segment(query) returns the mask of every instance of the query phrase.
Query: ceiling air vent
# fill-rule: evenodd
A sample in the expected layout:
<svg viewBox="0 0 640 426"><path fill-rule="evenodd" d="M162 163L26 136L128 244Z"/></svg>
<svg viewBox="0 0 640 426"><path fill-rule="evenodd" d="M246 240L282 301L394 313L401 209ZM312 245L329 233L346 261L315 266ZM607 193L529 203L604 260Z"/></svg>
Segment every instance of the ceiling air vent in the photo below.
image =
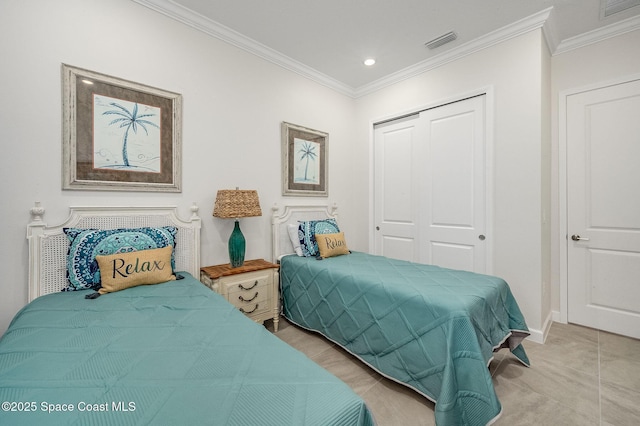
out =
<svg viewBox="0 0 640 426"><path fill-rule="evenodd" d="M430 49L434 49L457 39L457 35L455 32L451 31L451 32L445 34L425 43L425 46Z"/></svg>
<svg viewBox="0 0 640 426"><path fill-rule="evenodd" d="M601 9L600 18L602 19L610 16L614 14L630 8L636 6L640 5L640 0L601 0Z"/></svg>

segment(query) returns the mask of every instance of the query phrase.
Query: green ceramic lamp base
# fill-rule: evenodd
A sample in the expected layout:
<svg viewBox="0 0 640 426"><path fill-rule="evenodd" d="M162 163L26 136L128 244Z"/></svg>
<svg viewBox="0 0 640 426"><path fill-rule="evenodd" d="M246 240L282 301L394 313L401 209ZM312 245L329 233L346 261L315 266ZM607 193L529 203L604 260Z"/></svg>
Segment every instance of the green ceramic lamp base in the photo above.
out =
<svg viewBox="0 0 640 426"><path fill-rule="evenodd" d="M234 228L229 239L228 245L230 262L232 268L236 268L243 265L246 247L246 241L240 229L239 221L236 219Z"/></svg>

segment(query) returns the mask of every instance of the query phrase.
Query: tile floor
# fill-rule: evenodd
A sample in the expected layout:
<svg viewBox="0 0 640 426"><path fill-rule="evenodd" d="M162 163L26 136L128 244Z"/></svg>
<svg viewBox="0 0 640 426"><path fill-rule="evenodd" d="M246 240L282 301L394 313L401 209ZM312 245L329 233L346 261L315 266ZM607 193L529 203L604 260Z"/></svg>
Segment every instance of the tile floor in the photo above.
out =
<svg viewBox="0 0 640 426"><path fill-rule="evenodd" d="M490 366L496 391L503 407L503 412L495 425L589 425L612 426L640 425L640 341L579 326L554 323L544 346L526 340L524 345L533 366L526 368L505 350L498 353ZM403 386L383 377L343 350L321 336L293 326L283 319L277 336L302 352L348 384L365 400L375 416L378 426L412 425L434 425L433 404L425 398Z"/></svg>

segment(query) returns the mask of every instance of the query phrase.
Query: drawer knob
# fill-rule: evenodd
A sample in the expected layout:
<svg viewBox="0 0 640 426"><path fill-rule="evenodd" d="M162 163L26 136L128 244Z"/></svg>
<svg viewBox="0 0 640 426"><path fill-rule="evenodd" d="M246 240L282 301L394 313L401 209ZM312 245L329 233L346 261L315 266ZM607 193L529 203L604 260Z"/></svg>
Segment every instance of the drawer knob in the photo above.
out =
<svg viewBox="0 0 640 426"><path fill-rule="evenodd" d="M259 293L259 292L256 291L254 295L254 296L249 299L246 299L241 295L238 297L240 301L245 302L250 302L254 300L258 297Z"/></svg>
<svg viewBox="0 0 640 426"><path fill-rule="evenodd" d="M250 290L254 288L258 285L258 280L256 280L251 287L245 287L241 284L238 285L241 290Z"/></svg>
<svg viewBox="0 0 640 426"><path fill-rule="evenodd" d="M260 304L256 304L254 308L250 311L247 311L242 308L239 308L240 311L245 314L249 314L252 313L258 309L259 305Z"/></svg>

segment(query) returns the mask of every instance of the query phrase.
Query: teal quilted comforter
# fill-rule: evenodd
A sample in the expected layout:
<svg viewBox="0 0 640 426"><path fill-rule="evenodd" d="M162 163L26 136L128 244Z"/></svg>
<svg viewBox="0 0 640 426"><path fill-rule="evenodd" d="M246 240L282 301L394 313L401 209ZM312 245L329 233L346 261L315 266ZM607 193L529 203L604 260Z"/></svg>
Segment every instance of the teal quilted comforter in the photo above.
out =
<svg viewBox="0 0 640 426"><path fill-rule="evenodd" d="M319 425L373 425L373 420L363 401L344 383L243 315L225 300L188 275L186 279L156 285L136 287L90 300L84 298L88 291L56 293L38 298L19 312L0 341L0 425Z"/></svg>
<svg viewBox="0 0 640 426"><path fill-rule="evenodd" d="M496 277L413 263L354 252L348 255L319 260L291 255L282 258L280 270L284 313L291 321L305 328L317 331L339 344L383 374L409 386L435 402L435 418L437 426L487 425L501 413L501 406L495 393L488 365L496 350L506 346L527 366L529 362L520 342L529 334L523 317L507 283Z"/></svg>

